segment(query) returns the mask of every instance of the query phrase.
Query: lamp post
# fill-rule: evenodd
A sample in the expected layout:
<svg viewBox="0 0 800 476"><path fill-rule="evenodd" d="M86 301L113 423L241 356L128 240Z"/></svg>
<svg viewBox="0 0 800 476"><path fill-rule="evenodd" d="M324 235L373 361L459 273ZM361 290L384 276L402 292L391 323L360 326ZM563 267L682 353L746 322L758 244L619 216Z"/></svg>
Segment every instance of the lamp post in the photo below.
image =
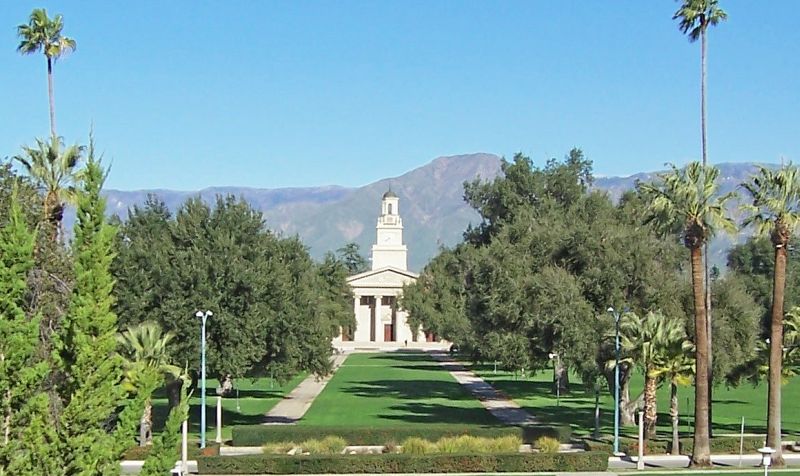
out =
<svg viewBox="0 0 800 476"><path fill-rule="evenodd" d="M201 328L201 412L200 435L200 448L206 448L206 324L207 318L213 316L212 312L208 310L204 311L197 311L196 317L201 318L202 325Z"/></svg>
<svg viewBox="0 0 800 476"><path fill-rule="evenodd" d="M613 307L609 307L607 311L612 315L615 321L615 360L614 383L614 432L613 451L614 455L619 455L619 426L620 418L619 414L620 398L619 388L620 386L619 363L620 359L620 313L616 311Z"/></svg>
<svg viewBox="0 0 800 476"><path fill-rule="evenodd" d="M766 446L759 449L758 448L758 452L762 455L762 465L764 468L764 475L767 476L768 474L768 470L771 465L772 455L777 451L770 447Z"/></svg>
<svg viewBox="0 0 800 476"><path fill-rule="evenodd" d="M560 380L559 371L561 368L559 353L551 352L549 355L549 359L551 360L555 359L554 364L554 370L555 382L557 397L557 407L561 406L560 405Z"/></svg>

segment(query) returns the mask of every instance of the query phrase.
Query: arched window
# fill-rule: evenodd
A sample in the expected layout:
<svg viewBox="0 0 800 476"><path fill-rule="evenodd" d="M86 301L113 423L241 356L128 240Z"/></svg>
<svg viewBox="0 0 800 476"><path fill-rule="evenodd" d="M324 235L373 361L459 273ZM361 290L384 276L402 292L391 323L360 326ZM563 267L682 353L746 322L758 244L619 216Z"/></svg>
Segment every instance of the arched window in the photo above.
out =
<svg viewBox="0 0 800 476"><path fill-rule="evenodd" d="M391 215L392 213L392 205L390 202L388 205L388 214Z"/></svg>

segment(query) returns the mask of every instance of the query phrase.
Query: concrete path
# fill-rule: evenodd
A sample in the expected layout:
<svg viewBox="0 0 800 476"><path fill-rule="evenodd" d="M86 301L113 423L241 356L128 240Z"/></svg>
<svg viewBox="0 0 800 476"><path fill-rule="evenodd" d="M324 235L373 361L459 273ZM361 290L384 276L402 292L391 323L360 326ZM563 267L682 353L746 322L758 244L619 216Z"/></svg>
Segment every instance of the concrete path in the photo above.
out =
<svg viewBox="0 0 800 476"><path fill-rule="evenodd" d="M310 407L314 400L322 391L346 358L347 354L338 354L333 359L333 366L331 374L321 379L317 379L316 375L310 375L305 379L270 410L266 415L264 424L294 424L301 419Z"/></svg>
<svg viewBox="0 0 800 476"><path fill-rule="evenodd" d="M473 372L467 369L463 364L452 359L448 354L441 352L432 352L430 355L455 378L457 382L478 398L484 408L503 423L510 425L520 425L536 423L535 417L522 408L516 402L497 390Z"/></svg>
<svg viewBox="0 0 800 476"><path fill-rule="evenodd" d="M741 458L737 455L711 455L712 463L716 469L729 468L739 468L741 462L741 468L746 469L751 469L758 468L761 463L761 456L757 454L745 454ZM645 469L668 468L687 468L689 465L689 456L655 455L644 457ZM609 470L628 469L636 469L636 464L639 456L627 457L609 457ZM786 464L792 466L800 464L800 454L784 452L784 459Z"/></svg>

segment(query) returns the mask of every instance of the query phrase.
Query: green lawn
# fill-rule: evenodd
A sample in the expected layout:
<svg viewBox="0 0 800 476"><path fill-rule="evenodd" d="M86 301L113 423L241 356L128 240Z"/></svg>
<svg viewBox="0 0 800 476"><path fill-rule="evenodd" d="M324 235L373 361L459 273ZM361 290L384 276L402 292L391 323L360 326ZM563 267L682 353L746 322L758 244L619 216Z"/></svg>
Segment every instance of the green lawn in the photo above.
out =
<svg viewBox="0 0 800 476"><path fill-rule="evenodd" d="M274 380L267 378L261 378L254 380L244 378L236 380L234 387L239 392L234 391L233 395L223 399L223 436L225 440L230 439L230 427L236 425L261 424L264 420L264 414L268 411L307 376L304 372L282 385ZM220 383L214 379L208 379L207 384L207 438L212 441L216 433L216 389ZM163 393L153 400L154 423L156 431L160 431L166 419L168 411L168 402ZM201 401L198 388L190 403L190 432L194 437L199 437Z"/></svg>
<svg viewBox="0 0 800 476"><path fill-rule="evenodd" d="M594 425L594 393L587 393L577 377L571 376L570 394L562 397L557 407L555 395L551 393L553 371L544 371L524 380L515 378L512 373L499 371L495 374L491 366L474 366L478 373L498 389L504 391L530 412L544 421L570 424L576 434L590 434ZM755 388L746 384L736 388L716 387L714 391L713 419L715 434L738 433L741 425L741 417L745 417L745 433L764 433L766 429L766 384ZM800 439L800 384L800 377L793 379L783 387L782 397L783 407L783 428L784 434ZM682 387L679 391L679 400L681 419L681 431L689 437L693 408L693 387ZM669 405L669 386L662 386L658 392L658 432L667 436L670 430ZM605 434L613 433L613 395L604 387L601 392L601 431ZM631 382L631 397L636 398L643 386L643 378L637 374ZM635 436L635 429L623 429L621 433Z"/></svg>
<svg viewBox="0 0 800 476"><path fill-rule="evenodd" d="M351 354L315 401L299 425L351 426L391 426L429 424L454 424L499 425L498 421L482 407L479 401L463 389L448 372L424 353L401 353L359 354Z"/></svg>

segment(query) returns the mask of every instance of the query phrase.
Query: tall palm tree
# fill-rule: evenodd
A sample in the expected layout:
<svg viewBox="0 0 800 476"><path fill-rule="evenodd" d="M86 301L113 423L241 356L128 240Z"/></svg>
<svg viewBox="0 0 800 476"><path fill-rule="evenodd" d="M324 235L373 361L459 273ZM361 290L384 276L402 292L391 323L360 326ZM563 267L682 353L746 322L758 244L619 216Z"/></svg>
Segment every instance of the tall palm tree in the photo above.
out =
<svg viewBox="0 0 800 476"><path fill-rule="evenodd" d="M715 26L727 19L727 13L719 7L719 0L683 0L680 7L673 16L673 20L679 20L679 27L684 34L688 35L690 42L700 39L701 45L701 132L702 164L707 166L706 102L706 81L707 71L706 67L707 49L707 31L709 26Z"/></svg>
<svg viewBox="0 0 800 476"><path fill-rule="evenodd" d="M72 38L62 35L63 25L63 18L61 14L57 14L50 20L45 9L34 9L30 15L28 24L22 24L17 27L17 33L20 40L17 50L22 54L32 54L40 51L44 53L47 61L47 70L51 136L56 137L55 105L54 100L53 73L53 65L61 56L76 49L76 41Z"/></svg>
<svg viewBox="0 0 800 476"><path fill-rule="evenodd" d="M73 203L77 195L75 186L79 179L79 167L86 147L75 145L65 147L61 138L53 136L48 142L38 138L36 147L23 146L23 153L13 158L20 163L33 181L42 191L44 195L43 210L45 224L49 224L53 240L57 239L62 224L65 203Z"/></svg>
<svg viewBox="0 0 800 476"><path fill-rule="evenodd" d="M140 373L149 371L159 373L166 379L180 379L181 369L169 363L168 346L175 336L170 332L164 333L157 323L147 322L130 327L116 337L121 348L120 354L126 359L126 380L129 386L135 386ZM140 446L144 446L152 442L152 402L148 399L145 404L145 408L140 421Z"/></svg>
<svg viewBox="0 0 800 476"><path fill-rule="evenodd" d="M698 162L690 162L683 170L671 165L671 172L661 175L656 183L644 184L639 188L649 199L647 222L654 222L662 232L680 231L684 244L690 252L694 310L696 377L695 382L695 421L692 466L710 466L709 436L710 432L709 416L709 338L704 291L703 248L707 241L719 231L734 232L737 228L725 211L725 204L734 197L734 193L718 196L718 169L712 166L704 166Z"/></svg>
<svg viewBox="0 0 800 476"><path fill-rule="evenodd" d="M783 352L784 296L786 276L787 248L791 236L800 223L800 172L795 166L788 164L775 171L761 166L759 172L742 185L752 199L752 203L743 207L748 214L743 224L754 227L757 235L769 235L774 248L773 288L770 327L770 341L767 416L768 414L767 445L776 449L775 457L777 465L782 463L781 444L781 384Z"/></svg>
<svg viewBox="0 0 800 476"><path fill-rule="evenodd" d="M690 384L695 371L695 362L691 354L694 352L694 346L686 339L685 331L681 328L681 332L669 340L664 342L655 358L651 372L652 377L656 379L666 379L670 385L670 414L672 426L672 455L680 455L679 440L679 410L678 387Z"/></svg>
<svg viewBox="0 0 800 476"><path fill-rule="evenodd" d="M707 31L709 26L715 26L727 19L727 13L719 7L718 0L682 0L681 6L673 16L673 20L679 20L679 29L688 36L690 42L694 42L700 39L701 47L701 86L700 90L701 102L701 151L702 165L707 167L707 133L706 94L707 86L706 82L707 74ZM708 340L709 368L712 368L713 355L712 350L711 301L711 288L708 258L708 246L706 243L704 251L705 256L703 265L704 269L706 315ZM711 395L713 383L713 375L711 369L708 376L709 382L709 428L711 432Z"/></svg>

